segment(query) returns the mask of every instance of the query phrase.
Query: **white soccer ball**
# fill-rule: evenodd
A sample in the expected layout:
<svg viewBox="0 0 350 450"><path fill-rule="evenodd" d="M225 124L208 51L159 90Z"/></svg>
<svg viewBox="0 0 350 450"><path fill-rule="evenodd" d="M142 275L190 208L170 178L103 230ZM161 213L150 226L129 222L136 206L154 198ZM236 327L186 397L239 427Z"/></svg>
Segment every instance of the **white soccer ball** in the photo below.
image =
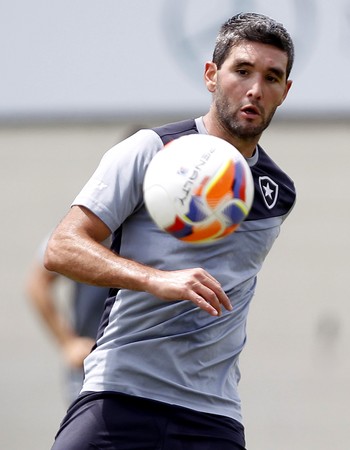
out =
<svg viewBox="0 0 350 450"><path fill-rule="evenodd" d="M158 227L180 240L191 243L206 243L223 238L236 230L249 213L253 201L254 191L254 184L250 169L245 159L237 149L226 141L215 136L199 134L191 134L173 140L157 153L151 161L145 175L143 188L145 205L150 215Z"/></svg>

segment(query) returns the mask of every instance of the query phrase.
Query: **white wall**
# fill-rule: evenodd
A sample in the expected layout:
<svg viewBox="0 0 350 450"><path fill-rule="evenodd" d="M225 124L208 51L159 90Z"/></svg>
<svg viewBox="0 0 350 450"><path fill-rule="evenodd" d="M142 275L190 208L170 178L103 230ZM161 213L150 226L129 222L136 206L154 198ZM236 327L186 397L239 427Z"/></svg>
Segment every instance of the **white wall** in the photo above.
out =
<svg viewBox="0 0 350 450"><path fill-rule="evenodd" d="M215 0L119 0L31 1L13 0L3 5L1 13L0 40L2 44L2 61L0 91L0 120L31 118L44 119L68 117L92 117L107 116L132 118L159 114L196 113L206 109L210 99L204 87L202 76L204 61L211 58L214 40L220 25L228 18L239 11L255 11L270 15L285 24L295 41L296 57L293 92L280 114L293 115L325 115L341 117L350 114L350 90L346 88L350 71L350 6L348 0Z"/></svg>

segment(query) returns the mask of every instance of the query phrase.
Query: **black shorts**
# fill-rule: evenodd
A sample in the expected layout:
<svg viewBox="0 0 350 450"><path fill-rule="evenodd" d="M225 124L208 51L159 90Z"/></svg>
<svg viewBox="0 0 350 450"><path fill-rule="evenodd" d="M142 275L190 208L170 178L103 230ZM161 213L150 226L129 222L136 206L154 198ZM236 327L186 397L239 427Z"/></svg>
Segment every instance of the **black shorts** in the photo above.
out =
<svg viewBox="0 0 350 450"><path fill-rule="evenodd" d="M76 401L69 409L56 436L52 450L245 450L244 428L239 422L223 416L198 412L190 409L155 401L117 393L89 393L81 396Z"/></svg>

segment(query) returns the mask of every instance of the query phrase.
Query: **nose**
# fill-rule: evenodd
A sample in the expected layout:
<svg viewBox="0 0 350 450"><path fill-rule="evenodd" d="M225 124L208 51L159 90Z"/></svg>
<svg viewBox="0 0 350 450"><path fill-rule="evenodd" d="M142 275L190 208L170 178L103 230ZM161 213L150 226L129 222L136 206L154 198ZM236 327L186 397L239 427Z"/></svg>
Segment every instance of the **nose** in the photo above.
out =
<svg viewBox="0 0 350 450"><path fill-rule="evenodd" d="M248 89L247 94L248 98L260 100L261 99L263 95L262 84L261 80L257 78L255 78L252 82Z"/></svg>

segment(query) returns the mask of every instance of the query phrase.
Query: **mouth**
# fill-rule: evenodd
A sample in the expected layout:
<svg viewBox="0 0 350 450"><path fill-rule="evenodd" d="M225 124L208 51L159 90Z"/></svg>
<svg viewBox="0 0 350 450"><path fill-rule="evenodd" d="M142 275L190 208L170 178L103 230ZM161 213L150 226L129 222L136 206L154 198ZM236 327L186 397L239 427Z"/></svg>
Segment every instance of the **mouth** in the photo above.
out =
<svg viewBox="0 0 350 450"><path fill-rule="evenodd" d="M256 118L256 117L261 115L260 110L255 106L250 104L248 105L243 106L240 111L244 114L243 115L247 117L248 118Z"/></svg>

